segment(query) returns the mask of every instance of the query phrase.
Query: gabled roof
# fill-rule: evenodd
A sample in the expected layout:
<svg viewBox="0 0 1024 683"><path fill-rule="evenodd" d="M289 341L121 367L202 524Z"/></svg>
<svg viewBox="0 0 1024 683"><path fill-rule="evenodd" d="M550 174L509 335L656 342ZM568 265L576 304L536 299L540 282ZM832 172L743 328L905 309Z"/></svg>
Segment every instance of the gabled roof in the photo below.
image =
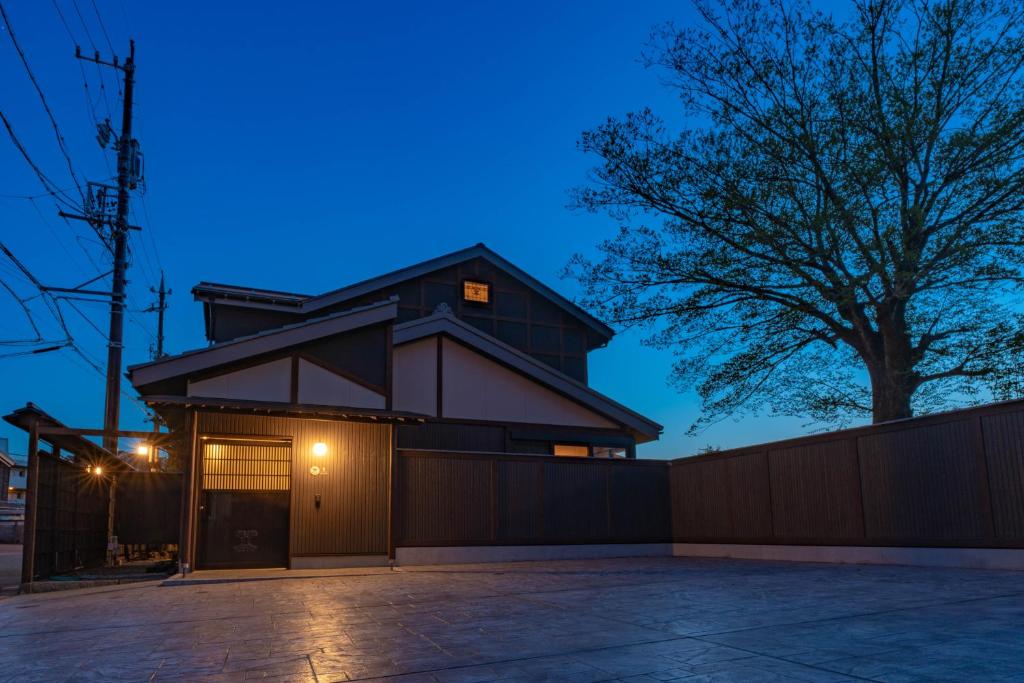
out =
<svg viewBox="0 0 1024 683"><path fill-rule="evenodd" d="M278 350L369 325L394 320L397 315L397 298L393 297L388 300L276 328L202 348L140 364L129 366L128 373L131 383L136 387L218 366L262 354Z"/></svg>
<svg viewBox="0 0 1024 683"><path fill-rule="evenodd" d="M536 381L615 421L636 432L643 441L657 439L663 429L661 425L633 411L574 379L464 322L449 313L436 313L429 316L394 326L393 343L397 345L440 334L447 335L524 374Z"/></svg>
<svg viewBox="0 0 1024 683"><path fill-rule="evenodd" d="M482 244L482 243L322 294L313 296L262 289L240 287L206 282L202 282L192 289L195 298L209 303L226 300L235 305L247 305L306 314L368 294L382 288L387 287L476 258L482 258L512 276L584 323L600 337L608 341L614 334L613 330L583 309Z"/></svg>

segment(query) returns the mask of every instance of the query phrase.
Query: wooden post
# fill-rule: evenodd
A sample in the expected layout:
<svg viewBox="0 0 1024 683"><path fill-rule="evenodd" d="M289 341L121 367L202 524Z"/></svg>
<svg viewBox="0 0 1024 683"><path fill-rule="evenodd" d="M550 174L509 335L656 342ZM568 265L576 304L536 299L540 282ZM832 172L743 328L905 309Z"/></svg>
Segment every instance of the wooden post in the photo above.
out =
<svg viewBox="0 0 1024 683"><path fill-rule="evenodd" d="M390 428L390 442L388 468L387 497L388 502L387 521L387 557L392 566L396 557L395 546L396 542L395 533L395 522L396 518L395 509L396 502L395 497L395 480L397 469L397 424L392 424Z"/></svg>
<svg viewBox="0 0 1024 683"><path fill-rule="evenodd" d="M107 546L106 563L107 567L115 567L117 559L117 548L113 545L116 505L117 474L111 473L109 478L108 491L107 528Z"/></svg>
<svg viewBox="0 0 1024 683"><path fill-rule="evenodd" d="M22 591L31 593L34 574L36 520L38 507L39 472L40 471L38 454L39 442L38 424L36 419L32 418L29 431L27 474L26 507L23 531L22 575Z"/></svg>
<svg viewBox="0 0 1024 683"><path fill-rule="evenodd" d="M192 531L194 523L194 483L196 475L196 462L198 434L198 417L194 409L188 411L186 420L187 444L183 460L184 468L182 486L181 521L179 536L179 572L183 575L192 571L193 538Z"/></svg>

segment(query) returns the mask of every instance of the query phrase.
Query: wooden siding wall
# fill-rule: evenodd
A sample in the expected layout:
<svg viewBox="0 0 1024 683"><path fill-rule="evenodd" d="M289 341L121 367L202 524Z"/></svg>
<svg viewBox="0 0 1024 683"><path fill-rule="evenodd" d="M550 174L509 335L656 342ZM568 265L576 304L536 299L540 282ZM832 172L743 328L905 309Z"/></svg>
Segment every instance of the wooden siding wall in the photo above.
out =
<svg viewBox="0 0 1024 683"><path fill-rule="evenodd" d="M580 381L587 382L587 349L598 341L587 337L592 334L579 320L483 259L477 258L339 304L318 314L376 302L393 295L399 296L399 323L431 315L439 304L447 304L458 318ZM492 303L487 305L467 303L462 300L461 286L464 279L482 280L491 284Z"/></svg>
<svg viewBox="0 0 1024 683"><path fill-rule="evenodd" d="M179 543L182 475L178 473L131 472L118 475L115 510L115 532L121 545L135 544L156 545L175 544Z"/></svg>
<svg viewBox="0 0 1024 683"><path fill-rule="evenodd" d="M825 545L1024 547L1024 402L1014 402L716 453L671 462L672 517L675 539L680 542Z"/></svg>
<svg viewBox="0 0 1024 683"><path fill-rule="evenodd" d="M396 546L492 545L667 542L671 540L668 465L660 461L576 459L539 456L399 450L396 486Z"/></svg>
<svg viewBox="0 0 1024 683"><path fill-rule="evenodd" d="M387 550L388 488L391 430L390 425L220 413L200 413L199 435L216 436L281 437L292 439L292 475L289 552L292 556L342 554L385 554ZM323 458L311 454L315 442L324 442L329 449ZM316 477L308 472L313 464L327 471ZM315 505L315 495L321 495L320 508Z"/></svg>
<svg viewBox="0 0 1024 683"><path fill-rule="evenodd" d="M106 558L109 490L109 479L93 477L82 468L48 454L39 453L38 505L36 518L34 570L36 579L44 579L80 568L92 568L102 566Z"/></svg>

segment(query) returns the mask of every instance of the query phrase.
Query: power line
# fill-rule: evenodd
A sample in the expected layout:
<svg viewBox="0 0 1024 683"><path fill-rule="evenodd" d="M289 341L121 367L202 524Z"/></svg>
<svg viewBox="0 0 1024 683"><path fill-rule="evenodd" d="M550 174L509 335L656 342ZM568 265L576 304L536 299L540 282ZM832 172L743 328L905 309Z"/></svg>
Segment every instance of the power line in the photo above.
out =
<svg viewBox="0 0 1024 683"><path fill-rule="evenodd" d="M153 224L148 211L148 207L145 198L145 194L141 194L140 199L147 228L146 232L155 258L156 264L162 273L164 269L160 259L160 253L155 240Z"/></svg>
<svg viewBox="0 0 1024 683"><path fill-rule="evenodd" d="M6 354L0 354L0 358L23 356L56 350L60 348L67 348L72 351L74 355L102 377L106 377L107 373L98 361L90 356L75 339L60 309L59 298L51 294L38 278L20 261L6 245L0 242L0 250L23 276L25 280L29 282L38 290L38 294L31 298L40 298L53 316L64 335L64 340L52 342L40 341L58 348L50 348L28 351L19 351ZM143 403L131 396L130 392L125 392L131 402L137 406L148 417L148 409ZM75 306L67 302L84 318L95 327L91 320ZM122 377L121 384L127 388ZM15 295L15 299L21 299Z"/></svg>
<svg viewBox="0 0 1024 683"><path fill-rule="evenodd" d="M45 95L32 70L25 54L18 42L8 16L2 3L0 3L0 13L7 28L7 32L36 91L53 128L59 148L66 161L71 176L84 202L84 193L76 175L70 155L66 147L64 139L54 115L46 99Z"/></svg>
<svg viewBox="0 0 1024 683"><path fill-rule="evenodd" d="M0 109L0 119L7 131L9 137L42 184L45 191L60 203L73 210L80 211L80 207L47 176L33 160L15 133L6 115Z"/></svg>
<svg viewBox="0 0 1024 683"><path fill-rule="evenodd" d="M113 46L108 34L101 15L96 4L95 0L90 0L103 34L111 54L115 53Z"/></svg>
<svg viewBox="0 0 1024 683"><path fill-rule="evenodd" d="M4 280L0 278L0 284L21 307L32 329L36 336L34 340L18 340L21 341L26 341L29 343L37 343L43 339L43 336L35 321L33 316L25 300L18 296L15 290ZM2 343L15 343L14 339Z"/></svg>
<svg viewBox="0 0 1024 683"><path fill-rule="evenodd" d="M72 0L72 5L94 54L98 56L99 51L94 40L78 4L77 0ZM107 90L104 76L99 64L97 62L96 68L100 81L100 89L108 114L108 118L111 118L109 101L107 98ZM118 83L118 97L121 93L120 86Z"/></svg>

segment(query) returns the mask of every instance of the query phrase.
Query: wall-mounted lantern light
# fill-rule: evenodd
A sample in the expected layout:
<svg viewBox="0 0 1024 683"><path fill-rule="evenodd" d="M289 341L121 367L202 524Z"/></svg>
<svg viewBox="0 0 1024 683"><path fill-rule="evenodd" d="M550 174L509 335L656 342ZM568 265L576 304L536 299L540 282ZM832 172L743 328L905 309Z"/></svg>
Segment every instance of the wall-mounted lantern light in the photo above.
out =
<svg viewBox="0 0 1024 683"><path fill-rule="evenodd" d="M93 466L90 470L92 474L96 476L100 476L104 473L102 467L98 466Z"/></svg>
<svg viewBox="0 0 1024 683"><path fill-rule="evenodd" d="M324 457L327 453L327 445L322 442L315 442L312 449L314 455L318 457Z"/></svg>

